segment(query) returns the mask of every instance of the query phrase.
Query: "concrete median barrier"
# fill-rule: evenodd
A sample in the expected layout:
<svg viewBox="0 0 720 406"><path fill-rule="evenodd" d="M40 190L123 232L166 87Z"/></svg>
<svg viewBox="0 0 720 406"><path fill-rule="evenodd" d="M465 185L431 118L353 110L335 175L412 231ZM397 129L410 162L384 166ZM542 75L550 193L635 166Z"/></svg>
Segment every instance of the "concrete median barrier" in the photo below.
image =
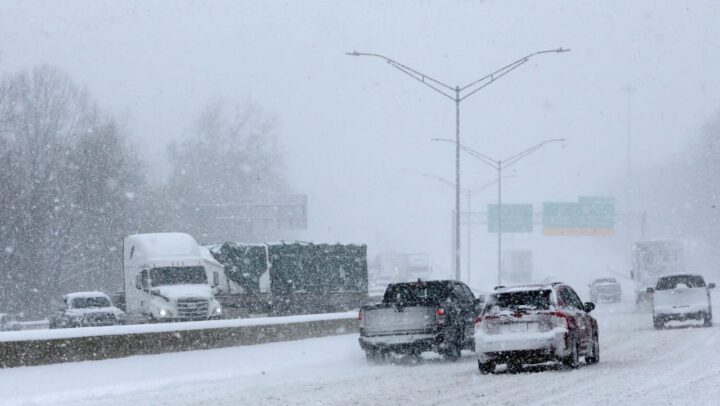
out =
<svg viewBox="0 0 720 406"><path fill-rule="evenodd" d="M121 334L89 335L85 334L73 337L37 338L11 340L0 340L0 366L4 368L90 360L98 360L131 356L206 349L296 340L307 338L346 334L357 332L357 322L355 318L344 317L335 319L303 320L295 322L200 328L185 329L180 326L174 330L171 324L162 331L155 331Z"/></svg>

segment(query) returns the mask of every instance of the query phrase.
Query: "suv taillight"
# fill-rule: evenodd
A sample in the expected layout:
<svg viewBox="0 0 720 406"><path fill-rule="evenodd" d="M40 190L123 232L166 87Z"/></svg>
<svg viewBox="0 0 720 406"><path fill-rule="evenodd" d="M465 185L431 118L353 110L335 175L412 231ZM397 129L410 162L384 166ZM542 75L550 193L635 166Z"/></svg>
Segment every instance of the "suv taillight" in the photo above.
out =
<svg viewBox="0 0 720 406"><path fill-rule="evenodd" d="M359 325L362 327L364 324L364 311L362 310L361 309L358 313L357 320L359 321Z"/></svg>
<svg viewBox="0 0 720 406"><path fill-rule="evenodd" d="M550 314L550 320L553 328L570 328L571 324L571 319L569 315L560 311L555 311Z"/></svg>

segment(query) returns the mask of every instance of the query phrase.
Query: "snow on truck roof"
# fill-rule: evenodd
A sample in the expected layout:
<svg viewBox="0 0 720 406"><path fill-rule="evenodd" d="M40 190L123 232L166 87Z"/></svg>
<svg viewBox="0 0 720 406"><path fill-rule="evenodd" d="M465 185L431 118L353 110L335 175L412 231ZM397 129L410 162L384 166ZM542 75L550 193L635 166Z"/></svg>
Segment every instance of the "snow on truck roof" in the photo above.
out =
<svg viewBox="0 0 720 406"><path fill-rule="evenodd" d="M134 251L138 254L148 257L176 257L180 256L193 257L201 257L201 252L199 246L194 238L188 234L182 233L150 233L146 234L137 234L128 236L125 240L126 246L134 247Z"/></svg>

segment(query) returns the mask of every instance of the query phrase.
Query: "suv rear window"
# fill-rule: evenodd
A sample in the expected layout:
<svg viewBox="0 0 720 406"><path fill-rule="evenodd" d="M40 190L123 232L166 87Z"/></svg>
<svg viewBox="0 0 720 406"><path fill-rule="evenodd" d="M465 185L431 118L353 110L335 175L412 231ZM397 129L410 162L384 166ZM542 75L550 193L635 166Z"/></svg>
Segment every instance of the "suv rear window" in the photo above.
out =
<svg viewBox="0 0 720 406"><path fill-rule="evenodd" d="M668 290L675 289L679 284L683 284L690 288L702 288L706 286L704 281L702 277L698 275L676 275L672 276L668 276L660 278L657 283L656 290Z"/></svg>
<svg viewBox="0 0 720 406"><path fill-rule="evenodd" d="M385 293L383 300L384 303L395 303L405 305L410 305L428 303L436 303L446 300L450 294L450 285L444 282L420 282L418 283L406 283L390 285Z"/></svg>
<svg viewBox="0 0 720 406"><path fill-rule="evenodd" d="M546 310L550 308L551 300L551 290L529 290L527 291L518 291L493 294L489 298L485 308L485 313L498 312L508 310Z"/></svg>

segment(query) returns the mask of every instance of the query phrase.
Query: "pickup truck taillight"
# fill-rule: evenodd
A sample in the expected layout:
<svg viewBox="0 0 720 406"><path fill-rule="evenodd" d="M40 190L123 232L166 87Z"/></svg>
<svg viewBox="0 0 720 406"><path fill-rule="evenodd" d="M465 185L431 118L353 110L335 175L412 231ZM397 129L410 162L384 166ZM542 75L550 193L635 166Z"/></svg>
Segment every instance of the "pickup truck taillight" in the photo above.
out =
<svg viewBox="0 0 720 406"><path fill-rule="evenodd" d="M444 324L445 322L446 313L444 309L440 307L436 311L436 320L437 324Z"/></svg>
<svg viewBox="0 0 720 406"><path fill-rule="evenodd" d="M359 326L362 327L364 326L364 312L365 311L361 310L358 312L358 316L357 318L359 322Z"/></svg>

